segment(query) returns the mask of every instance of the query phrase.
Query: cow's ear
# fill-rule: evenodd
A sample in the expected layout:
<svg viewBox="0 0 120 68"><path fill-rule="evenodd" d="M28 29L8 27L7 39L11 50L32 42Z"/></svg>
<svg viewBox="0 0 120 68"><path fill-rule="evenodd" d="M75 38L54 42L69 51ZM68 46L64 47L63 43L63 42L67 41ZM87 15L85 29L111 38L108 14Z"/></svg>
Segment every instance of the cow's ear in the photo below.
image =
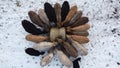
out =
<svg viewBox="0 0 120 68"><path fill-rule="evenodd" d="M70 9L70 7L68 1L64 1L64 3L62 5L61 11L61 15L62 21L64 21Z"/></svg>
<svg viewBox="0 0 120 68"><path fill-rule="evenodd" d="M49 19L50 22L54 22L55 26L57 21L55 11L51 4L47 2L44 4L44 10L46 14Z"/></svg>
<svg viewBox="0 0 120 68"><path fill-rule="evenodd" d="M77 61L81 61L81 58L78 58L74 60L73 63L73 68L80 68L79 62Z"/></svg>
<svg viewBox="0 0 120 68"><path fill-rule="evenodd" d="M28 48L24 50L26 51L25 52L30 55L33 56L37 56L42 55L46 52L40 52L32 48Z"/></svg>
<svg viewBox="0 0 120 68"><path fill-rule="evenodd" d="M41 34L46 33L45 29L43 32L42 30L38 28L33 24L29 21L27 20L23 20L22 23L22 25L26 32L30 33L34 35L38 35Z"/></svg>

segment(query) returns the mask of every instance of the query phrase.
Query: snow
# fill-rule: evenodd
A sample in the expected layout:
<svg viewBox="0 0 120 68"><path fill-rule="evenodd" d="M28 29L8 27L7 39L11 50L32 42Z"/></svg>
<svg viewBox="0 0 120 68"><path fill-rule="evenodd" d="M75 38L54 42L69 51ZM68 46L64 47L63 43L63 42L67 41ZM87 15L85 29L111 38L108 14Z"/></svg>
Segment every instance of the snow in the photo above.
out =
<svg viewBox="0 0 120 68"><path fill-rule="evenodd" d="M90 40L90 42L86 44L82 44L88 49L89 54L86 56L82 56L81 59L82 57L80 64L81 68L120 68L120 0L66 0L70 2L70 5L77 5L79 9L83 11L83 16L85 16L89 17L91 28L89 30L90 35L88 37ZM27 13L31 10L36 11L40 9L38 8L43 8L44 4L46 1L51 3L52 5L56 3L57 2L61 4L62 4L64 0L0 0L0 68L41 68L40 65L40 60L43 58L40 56L38 57L30 56L24 52L25 48L31 47L35 44L26 40L25 41L25 36L28 34L23 28L21 24L21 21L24 19L30 20ZM59 59L54 58L50 64L44 67L45 68L66 68L57 60Z"/></svg>

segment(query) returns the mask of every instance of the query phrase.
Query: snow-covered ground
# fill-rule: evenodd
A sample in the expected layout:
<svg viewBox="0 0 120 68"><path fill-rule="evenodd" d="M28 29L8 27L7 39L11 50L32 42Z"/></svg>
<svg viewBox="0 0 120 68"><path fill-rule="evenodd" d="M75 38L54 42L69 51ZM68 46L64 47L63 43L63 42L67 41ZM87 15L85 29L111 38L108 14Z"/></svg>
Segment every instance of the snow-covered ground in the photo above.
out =
<svg viewBox="0 0 120 68"><path fill-rule="evenodd" d="M83 11L83 16L88 16L90 21L89 22L91 26L91 27L89 30L90 35L88 36L90 40L90 42L84 45L88 50L89 54L86 56L82 56L81 59L82 57L80 64L81 68L120 68L120 0L68 0L70 3L70 5L77 5L79 9ZM56 3L57 2L61 4L62 4L64 0L0 0L0 68L41 68L39 63L42 57L40 56L38 57L30 56L24 52L25 48L31 47L35 44L34 43L26 41L25 38L25 37L28 33L24 30L21 24L21 21L24 19L28 19L29 21L28 12L28 11L32 10L36 11L40 8L43 8L44 3L47 1L51 3L52 5ZM54 58L50 64L43 68L66 68L57 60L59 59Z"/></svg>

